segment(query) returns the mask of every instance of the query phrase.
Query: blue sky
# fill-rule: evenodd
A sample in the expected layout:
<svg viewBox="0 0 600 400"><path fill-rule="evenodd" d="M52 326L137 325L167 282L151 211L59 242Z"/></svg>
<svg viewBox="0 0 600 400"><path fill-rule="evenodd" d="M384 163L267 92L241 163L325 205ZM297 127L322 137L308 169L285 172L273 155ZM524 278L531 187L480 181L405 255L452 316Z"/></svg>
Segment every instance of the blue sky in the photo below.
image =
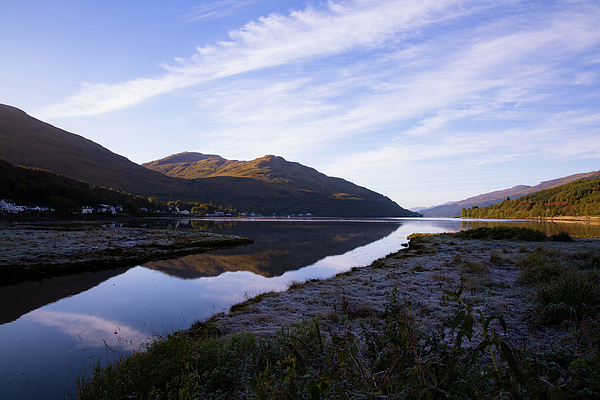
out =
<svg viewBox="0 0 600 400"><path fill-rule="evenodd" d="M0 6L0 102L21 108L33 116L97 142L139 164L188 150L219 155L229 159L250 160L272 153L383 193L405 207L430 206L520 184L534 185L544 180L600 169L600 4L596 1L452 1L337 0L327 1L255 0L194 1L5 1Z"/></svg>

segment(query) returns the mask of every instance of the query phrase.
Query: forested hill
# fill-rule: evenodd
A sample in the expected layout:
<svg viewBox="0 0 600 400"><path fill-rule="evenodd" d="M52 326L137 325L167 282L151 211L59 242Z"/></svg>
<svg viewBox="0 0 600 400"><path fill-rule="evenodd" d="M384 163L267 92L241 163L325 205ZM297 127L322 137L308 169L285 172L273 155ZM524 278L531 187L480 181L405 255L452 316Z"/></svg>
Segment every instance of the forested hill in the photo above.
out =
<svg viewBox="0 0 600 400"><path fill-rule="evenodd" d="M476 206L463 210L460 217L475 218L548 218L566 216L600 216L600 178L581 180L553 188L539 191L513 200L508 199L493 206L481 208Z"/></svg>
<svg viewBox="0 0 600 400"><path fill-rule="evenodd" d="M600 177L600 171L594 171L586 173L580 173L567 176L542 182L534 186L519 185L511 188L486 193L455 202L449 202L441 205L428 208L420 211L424 217L457 217L461 215L462 209L477 206L480 208L485 207L490 207L503 201L508 197L514 199L546 189L553 188L583 179L591 179Z"/></svg>

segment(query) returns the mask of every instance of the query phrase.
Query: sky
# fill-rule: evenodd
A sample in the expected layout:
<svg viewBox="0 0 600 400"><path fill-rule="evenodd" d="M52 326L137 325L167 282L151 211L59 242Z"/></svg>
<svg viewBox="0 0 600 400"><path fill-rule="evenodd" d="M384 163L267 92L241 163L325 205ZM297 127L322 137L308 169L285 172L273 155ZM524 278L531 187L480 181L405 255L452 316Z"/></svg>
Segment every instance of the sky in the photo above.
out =
<svg viewBox="0 0 600 400"><path fill-rule="evenodd" d="M11 0L0 3L0 103L14 106L43 121L85 137L139 164L185 151L219 155L228 159L251 160L271 153L384 194L405 208L436 205L522 184L531 185L570 174L600 170L600 5L599 1L455 0L367 0L295 1L291 0L151 1Z"/></svg>

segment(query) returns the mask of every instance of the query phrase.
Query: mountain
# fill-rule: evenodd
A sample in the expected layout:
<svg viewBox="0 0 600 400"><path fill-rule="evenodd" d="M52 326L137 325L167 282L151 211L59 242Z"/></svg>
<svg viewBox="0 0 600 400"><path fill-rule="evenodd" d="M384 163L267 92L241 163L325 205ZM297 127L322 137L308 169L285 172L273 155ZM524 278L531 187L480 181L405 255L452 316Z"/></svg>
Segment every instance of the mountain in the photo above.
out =
<svg viewBox="0 0 600 400"><path fill-rule="evenodd" d="M310 212L321 215L355 216L418 216L418 214L401 208L387 197L339 178L330 177L314 169L295 162L290 162L279 156L269 155L250 161L227 160L217 155L208 155L200 153L185 152L147 163L143 166L171 177L187 179L194 182L200 182L218 199L222 198L224 185L228 187L228 192L235 204L243 205L243 209L252 209L265 202L282 202L279 213L287 214L303 212ZM341 204L347 210L336 209ZM340 215L347 212L352 214Z"/></svg>
<svg viewBox="0 0 600 400"><path fill-rule="evenodd" d="M93 185L109 187L139 194L160 197L191 195L200 189L188 187L189 182L182 179L172 179L136 164L124 157L114 153L94 142L83 137L63 130L36 119L16 108L0 104L0 157L15 165L39 168L87 182Z"/></svg>
<svg viewBox="0 0 600 400"><path fill-rule="evenodd" d="M569 183L585 179L592 179L600 177L600 170L594 172L574 174L564 177L542 182L534 186L519 185L511 188L491 192L472 197L459 201L446 203L442 205L432 207L418 211L425 217L459 217L463 208L470 208L474 206L483 207L487 207L503 202L508 196L512 199L517 199L523 196L543 190L560 186Z"/></svg>
<svg viewBox="0 0 600 400"><path fill-rule="evenodd" d="M215 155L203 155L199 153L184 153L141 166L79 135L73 134L34 118L16 108L0 104L0 157L13 164L43 169L95 185L165 200L170 199L201 203L211 203L267 215L310 213L319 216L354 217L419 216L404 209L387 197L339 178L331 178L313 169L297 163L291 163L280 157L268 156L249 162L227 160ZM195 165L196 170L185 168L186 173L173 169L188 165ZM204 172L200 173L200 163L203 159Z"/></svg>

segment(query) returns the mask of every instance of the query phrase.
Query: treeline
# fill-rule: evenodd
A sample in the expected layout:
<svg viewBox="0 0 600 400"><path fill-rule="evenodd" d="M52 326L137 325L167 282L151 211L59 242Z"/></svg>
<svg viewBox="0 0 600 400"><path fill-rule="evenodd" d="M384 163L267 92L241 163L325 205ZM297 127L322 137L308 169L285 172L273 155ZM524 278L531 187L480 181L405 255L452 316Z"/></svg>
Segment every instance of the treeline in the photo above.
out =
<svg viewBox="0 0 600 400"><path fill-rule="evenodd" d="M466 218L547 218L565 216L600 216L600 178L588 180L581 180L553 188L540 191L512 200L508 198L502 202L493 206L480 208L475 206L468 209L462 208L461 217Z"/></svg>
<svg viewBox="0 0 600 400"><path fill-rule="evenodd" d="M82 206L95 206L99 204L114 206L122 205L124 213L136 216L141 216L153 213L163 213L175 210L176 206L180 210L195 211L203 214L221 211L235 215L238 211L229 206L209 204L203 204L196 202L186 202L178 200L161 201L154 197L135 195L111 188L106 188L95 186L90 187L88 183L40 169L16 166L0 158L0 198L13 200L16 204L26 206L49 206L58 213L80 211Z"/></svg>

